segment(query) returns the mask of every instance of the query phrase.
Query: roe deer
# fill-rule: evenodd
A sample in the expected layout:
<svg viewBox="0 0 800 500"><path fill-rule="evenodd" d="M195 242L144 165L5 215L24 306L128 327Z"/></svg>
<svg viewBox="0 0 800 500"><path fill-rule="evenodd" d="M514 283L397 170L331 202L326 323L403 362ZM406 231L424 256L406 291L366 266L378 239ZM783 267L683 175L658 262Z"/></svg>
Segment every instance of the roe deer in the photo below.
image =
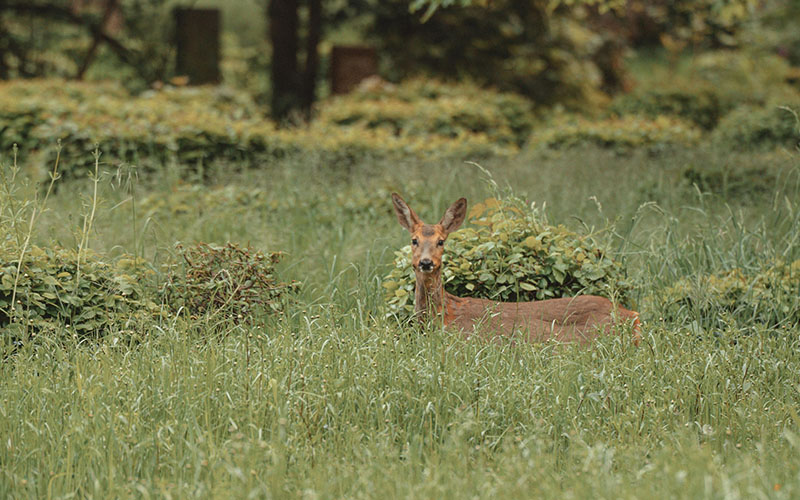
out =
<svg viewBox="0 0 800 500"><path fill-rule="evenodd" d="M616 306L608 299L597 296L580 296L519 303L499 302L483 299L458 297L444 291L441 273L444 244L449 234L459 228L466 216L467 203L465 198L461 198L450 206L438 224L425 224L400 196L393 192L392 197L394 208L400 224L412 234L412 265L416 276L415 313L424 322L431 311L442 316L444 326L453 326L469 334L476 330L494 335L510 335L516 331L527 335L528 341L541 341L552 339L564 342L587 343L602 334L608 333L615 325L629 321L633 323L633 343L638 346L640 339L638 313Z"/></svg>

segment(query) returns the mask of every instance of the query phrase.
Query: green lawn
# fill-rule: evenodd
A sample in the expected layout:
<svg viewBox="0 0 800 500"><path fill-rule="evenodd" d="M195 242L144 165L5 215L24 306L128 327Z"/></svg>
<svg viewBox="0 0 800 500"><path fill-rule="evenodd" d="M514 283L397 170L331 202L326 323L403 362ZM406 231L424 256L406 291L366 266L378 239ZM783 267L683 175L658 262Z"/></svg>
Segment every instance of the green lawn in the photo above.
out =
<svg viewBox="0 0 800 500"><path fill-rule="evenodd" d="M776 262L800 260L800 163L795 152L742 153L702 148L617 154L595 149L523 155L484 163L366 160L335 169L318 157L289 157L246 170L218 164L199 174L182 175L178 166L164 164L163 171L101 176L89 247L112 258L127 253L140 255L157 267L173 258L176 242L235 242L285 254L280 277L302 281L302 291L282 314L250 321L169 318L121 326L100 342L44 338L28 343L0 362L0 497L7 498L396 498L800 498L800 303L796 291L777 304L785 320L773 326L718 304L689 306L667 316L658 296L678 281L737 268L749 272ZM611 336L588 348L484 342L437 329L421 333L384 316L381 280L408 237L391 212L390 192L399 191L424 219L435 220L460 195L473 202L510 192L546 208L549 222L596 235L627 267L644 325L641 347ZM93 200L91 180L75 178L59 183L33 233L33 244L77 247ZM14 198L17 208L43 194L38 188L21 186Z"/></svg>

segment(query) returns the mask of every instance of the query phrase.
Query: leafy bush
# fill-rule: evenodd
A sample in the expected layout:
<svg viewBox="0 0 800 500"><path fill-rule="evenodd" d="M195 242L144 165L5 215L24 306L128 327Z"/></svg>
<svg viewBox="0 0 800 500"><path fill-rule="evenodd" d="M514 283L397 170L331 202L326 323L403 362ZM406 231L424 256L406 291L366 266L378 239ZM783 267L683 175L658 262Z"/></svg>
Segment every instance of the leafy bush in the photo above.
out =
<svg viewBox="0 0 800 500"><path fill-rule="evenodd" d="M797 28L796 21L800 16L800 3L792 1L780 0L764 0L755 11L756 22L749 23L737 36L742 47L755 47L766 52L778 54L784 58L793 66L800 66L800 32Z"/></svg>
<svg viewBox="0 0 800 500"><path fill-rule="evenodd" d="M487 84L524 95L539 104L550 106L557 104L580 108L605 102L604 84L620 79L621 65L607 63L619 55L616 44L605 35L608 31L594 25L590 9L525 0L497 0L484 5L442 9L425 22L420 22L421 13L409 13L407 0L383 0L370 3L370 15L374 16L373 37L387 60L384 72L390 78L398 80L421 73L452 79L470 77L482 85Z"/></svg>
<svg viewBox="0 0 800 500"><path fill-rule="evenodd" d="M217 314L239 320L250 319L255 316L281 311L285 296L298 290L299 282L281 283L276 280L274 266L280 260L282 253L273 253L266 255L250 248L242 248L232 242L220 247L200 243L188 247L178 246L184 264L173 268L163 290L167 303L176 311L182 310L192 315Z"/></svg>
<svg viewBox="0 0 800 500"><path fill-rule="evenodd" d="M630 94L618 97L610 107L619 114L640 113L650 117L662 114L681 117L709 129L735 107L743 105L763 105L772 100L790 102L800 98L800 93L787 82L792 70L784 59L770 52L751 50L716 50L698 53L681 60L670 62L651 53L632 60L633 71L636 75L637 89Z"/></svg>
<svg viewBox="0 0 800 500"><path fill-rule="evenodd" d="M472 224L450 235L444 256L443 278L447 291L459 296L487 298L502 301L524 301L573 296L579 294L594 294L624 300L630 287L621 264L613 259L588 236L579 235L561 226L549 226L536 210L528 208L518 199L499 200L491 198L470 208L468 219ZM413 312L415 278L411 262L411 248L407 246L395 253L394 269L382 280L389 312L404 316Z"/></svg>
<svg viewBox="0 0 800 500"><path fill-rule="evenodd" d="M694 46L730 46L735 44L734 34L745 26L755 10L753 2L749 0L727 0L723 3L712 0L650 0L645 3L631 2L627 4L626 28L629 32L628 37L634 45L658 45L663 44L674 50L678 50L690 43Z"/></svg>
<svg viewBox="0 0 800 500"><path fill-rule="evenodd" d="M33 335L47 331L61 331L65 327L80 337L101 335L114 325L136 317L151 316L158 313L159 308L146 291L145 282L152 273L141 260L122 258L112 265L102 260L100 256L90 251L78 252L61 248L33 248L24 255L18 281L16 272L20 261L18 252L5 251L0 257L0 328L15 340L25 337L26 332ZM12 314L12 300L17 302Z"/></svg>
<svg viewBox="0 0 800 500"><path fill-rule="evenodd" d="M518 95L483 89L475 85L463 83L447 85L426 79L413 79L398 86L392 85L377 86L332 99L321 107L318 119L323 122L338 125L357 125L366 129L385 128L395 135L404 136L438 136L456 138L480 134L492 142L507 147L521 146L527 139L534 124L533 108L531 102Z"/></svg>
<svg viewBox="0 0 800 500"><path fill-rule="evenodd" d="M686 89L694 85L710 86L722 102L754 104L763 104L772 99L786 99L798 96L797 91L787 84L787 77L791 70L786 60L775 54L766 52L742 50L720 50L706 52L696 56L687 70L687 80L680 84Z"/></svg>
<svg viewBox="0 0 800 500"><path fill-rule="evenodd" d="M524 100L503 94L495 96L499 111L470 112L465 100L452 97L437 107L438 112L445 113L432 129L411 115L427 106L434 106L434 101L427 100L411 105L377 107L377 114L387 113L386 122L398 119L397 110L408 121L401 129L371 126L369 122L347 119L348 109L360 113L372 105L349 104L345 99L332 102L330 114L323 105L320 112L321 118L305 128L279 129L261 114L248 98L223 88L168 88L132 96L120 87L110 83L97 84L42 80L0 83L0 151L7 151L16 142L22 149L52 151L57 138L62 140L62 173L66 175L89 166L95 146L99 142L106 163L137 162L146 167L150 159L159 165L170 158L189 165L218 161L257 162L267 158L289 154L320 155L332 162L352 162L365 157L407 155L480 158L492 155L513 153L529 128L523 117L527 115ZM450 119L457 125L448 129ZM357 122L343 127L348 120Z"/></svg>
<svg viewBox="0 0 800 500"><path fill-rule="evenodd" d="M532 137L531 144L535 148L562 149L585 145L591 145L623 151L641 147L656 149L671 146L688 146L698 143L702 133L695 127L679 119L660 116L653 120L629 116L622 117L597 120L590 120L583 118L571 118L562 119Z"/></svg>
<svg viewBox="0 0 800 500"><path fill-rule="evenodd" d="M800 110L800 99L791 107L774 105L764 106L743 106L730 113L719 125L718 129L714 133L714 141L721 147L741 150L762 149L779 147L796 148L800 142L800 121L796 113Z"/></svg>
<svg viewBox="0 0 800 500"><path fill-rule="evenodd" d="M691 278L684 278L650 298L651 307L666 319L673 321L689 317L701 321L706 328L723 327L726 321L738 320L750 323L756 322L772 326L783 325L796 327L800 319L800 259L791 263L783 262L774 262L756 270L748 270L737 268L714 274L705 274Z"/></svg>
<svg viewBox="0 0 800 500"><path fill-rule="evenodd" d="M722 117L733 108L734 103L722 100L712 88L702 88L698 90L684 90L673 88L669 89L645 89L622 95L614 99L609 110L618 115L633 115L657 118L662 115L680 118L707 130L713 129Z"/></svg>
<svg viewBox="0 0 800 500"><path fill-rule="evenodd" d="M704 165L688 165L682 172L684 178L692 185L696 186L700 191L717 194L725 197L735 199L741 202L749 197L752 199L767 196L775 192L779 178L777 168L763 165L753 166L737 166L726 162L726 164Z"/></svg>

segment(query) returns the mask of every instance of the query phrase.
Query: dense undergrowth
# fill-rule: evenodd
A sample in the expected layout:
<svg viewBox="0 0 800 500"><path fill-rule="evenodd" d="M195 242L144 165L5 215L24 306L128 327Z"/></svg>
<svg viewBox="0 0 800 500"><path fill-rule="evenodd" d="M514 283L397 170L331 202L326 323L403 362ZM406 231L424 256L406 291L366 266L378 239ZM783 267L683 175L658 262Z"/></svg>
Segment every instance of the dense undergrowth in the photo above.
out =
<svg viewBox="0 0 800 500"><path fill-rule="evenodd" d="M798 176L796 159L761 153L745 154L695 150L662 157L643 152L624 157L598 149L581 149L555 157L523 156L484 165L495 178L487 182L485 171L453 160L434 169L426 162L406 161L400 170L390 162L363 165L365 175L332 170L320 159L289 158L259 171L208 171L204 184L141 178L121 190L115 177L100 174L91 248L113 267L135 255L156 273L181 259L173 242L240 242L265 251L284 250L284 259L271 271L279 282L304 282L280 314L182 312L159 306L159 314L108 322L100 342L75 335L64 324L15 344L5 335L0 387L1 495L19 498L75 494L88 497L167 495L187 497L254 496L369 497L571 495L578 497L726 497L727 493L792 498L798 493L798 310L797 295ZM511 194L546 207L547 220L578 233L601 235L610 258L624 263L632 287L630 296L645 320L643 345L638 349L614 335L589 348L487 343L437 330L419 332L385 316L382 280L407 237L391 214L390 191L404 192L425 219L439 214L460 194L474 201ZM66 181L48 201L31 234L32 245L45 246L81 240L82 217L92 205L92 179ZM717 168L768 164L775 174L771 189L743 198L726 191L704 192L685 180L689 164ZM4 204L41 200L36 186L21 185ZM231 282L210 282L205 301ZM22 240L28 226L21 217Z"/></svg>
<svg viewBox="0 0 800 500"><path fill-rule="evenodd" d="M132 96L119 85L112 83L80 83L55 80L19 80L0 83L0 148L7 152L16 143L27 156L36 151L44 153L44 164L53 160L56 140L61 139L64 162L63 173L74 174L91 165L91 152L100 144L106 160L114 164L131 163L151 170L168 161L195 168L221 162L249 165L297 154L320 156L333 165L349 165L375 157L443 156L474 159L515 153L526 139L533 118L527 101L517 96L487 91L468 85L453 87L434 83L412 82L398 89L391 88L379 94L364 92L357 97L334 100L320 109L319 116L310 127L278 128L245 94L224 88L168 88ZM481 94L488 104L477 108L471 105L476 94Z"/></svg>
<svg viewBox="0 0 800 500"><path fill-rule="evenodd" d="M800 170L788 111L772 122L751 111L786 102L782 76L776 92L729 107L725 89L700 85L674 96L644 89L594 116L538 119L513 96L437 84L371 89L320 108L321 124L298 130L274 129L237 96L214 90L173 89L132 98L112 85L98 98L97 87L28 82L4 93L2 144L21 141L20 165L3 149L0 168L0 496L12 498L247 497L358 498L390 497L795 498L800 494L799 350ZM425 220L432 220L461 195L475 207L470 221L448 241L455 293L475 291L508 299L589 291L624 297L643 319L641 348L612 334L588 348L469 339L435 328L419 331L386 312L410 302L385 298L386 290L410 288L410 278L394 260L408 239L391 212L390 192L401 192ZM257 132L259 141L286 141L277 155L239 142ZM706 80L738 66L699 59ZM48 160L52 145L60 136L63 147L58 167ZM52 89L52 108L44 104L36 89ZM510 286L507 274L538 271ZM747 133L747 118L770 133ZM346 138L363 141L365 154L357 154ZM101 156L83 153L100 139ZM497 207L507 203L520 212L511 217ZM324 151L348 155L348 162L336 162ZM475 111L474 101L482 97L493 104ZM44 170L53 173L52 185L41 185ZM462 161L487 153L480 166Z"/></svg>
<svg viewBox="0 0 800 500"><path fill-rule="evenodd" d="M711 51L668 66L663 64L640 69L641 82L632 92L619 95L607 104L592 104L583 115L536 107L520 96L464 83L454 84L417 79L395 85L379 80L369 81L354 93L321 102L309 127L277 127L245 93L228 88L165 88L132 95L121 86L110 82L66 82L58 80L20 80L0 83L0 149L7 151L16 143L27 157L47 165L54 159L56 140L62 140L63 174L72 175L91 166L91 152L100 144L107 162L116 165L130 163L151 171L168 162L197 171L216 163L248 167L299 155L320 157L332 166L351 166L377 158L415 158L478 160L499 156L509 157L526 148L557 150L593 145L626 154L641 148L655 154L712 142L718 148L735 148L743 151L794 148L800 138L800 90L790 82L791 68L778 55L741 51Z"/></svg>

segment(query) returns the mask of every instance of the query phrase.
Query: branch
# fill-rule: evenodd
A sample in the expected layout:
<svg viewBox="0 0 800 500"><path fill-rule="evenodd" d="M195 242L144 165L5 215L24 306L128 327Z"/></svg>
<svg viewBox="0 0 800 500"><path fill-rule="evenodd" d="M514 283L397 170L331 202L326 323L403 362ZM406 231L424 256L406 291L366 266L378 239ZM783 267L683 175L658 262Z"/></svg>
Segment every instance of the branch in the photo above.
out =
<svg viewBox="0 0 800 500"><path fill-rule="evenodd" d="M92 40L92 43L76 76L77 80L82 80L91 63L95 56L97 50L102 41L100 37L96 33ZM118 7L118 0L106 0L105 7L101 22L100 24L102 33L105 33L105 29L114 13Z"/></svg>
<svg viewBox="0 0 800 500"><path fill-rule="evenodd" d="M87 28L94 38L107 44L111 49L124 63L134 67L142 78L149 81L147 77L141 70L141 66L135 57L134 53L126 47L118 40L105 32L103 25L94 20L92 16L79 15L73 12L68 8L55 5L45 4L19 3L10 3L3 5L3 10L53 19L62 21Z"/></svg>

